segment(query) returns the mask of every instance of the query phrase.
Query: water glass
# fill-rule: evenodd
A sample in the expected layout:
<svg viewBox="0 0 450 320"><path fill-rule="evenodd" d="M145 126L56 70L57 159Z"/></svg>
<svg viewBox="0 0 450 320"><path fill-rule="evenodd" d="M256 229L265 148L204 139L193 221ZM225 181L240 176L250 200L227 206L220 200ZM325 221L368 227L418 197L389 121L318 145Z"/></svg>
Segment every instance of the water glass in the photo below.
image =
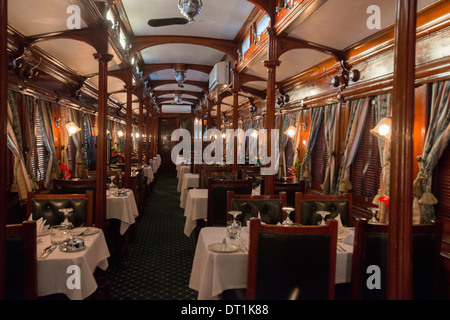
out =
<svg viewBox="0 0 450 320"><path fill-rule="evenodd" d="M69 236L69 231L71 230L64 226L58 225L56 225L51 227L51 241L52 245L62 245L64 241L68 240Z"/></svg>
<svg viewBox="0 0 450 320"><path fill-rule="evenodd" d="M228 221L227 224L227 237L231 240L239 240L242 226L242 223L239 221Z"/></svg>

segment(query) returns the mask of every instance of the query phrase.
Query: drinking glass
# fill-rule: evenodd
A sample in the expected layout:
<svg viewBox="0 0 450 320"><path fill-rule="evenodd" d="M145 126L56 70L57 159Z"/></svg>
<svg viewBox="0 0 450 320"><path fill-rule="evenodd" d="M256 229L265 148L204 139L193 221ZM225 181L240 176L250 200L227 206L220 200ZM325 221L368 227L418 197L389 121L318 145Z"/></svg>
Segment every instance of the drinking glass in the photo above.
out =
<svg viewBox="0 0 450 320"><path fill-rule="evenodd" d="M282 223L282 225L293 225L293 221L290 218L290 213L293 211L295 211L295 209L291 207L284 207L281 209L287 213L287 217L286 218Z"/></svg>
<svg viewBox="0 0 450 320"><path fill-rule="evenodd" d="M71 229L73 228L73 224L68 220L68 214L73 211L73 208L63 208L58 210L63 213L65 217L65 219L61 224L61 225L69 229Z"/></svg>
<svg viewBox="0 0 450 320"><path fill-rule="evenodd" d="M233 243L233 240L239 240L240 236L241 230L242 225L240 221L228 221L227 224L227 236Z"/></svg>
<svg viewBox="0 0 450 320"><path fill-rule="evenodd" d="M369 207L371 208L367 208L372 211L372 217L369 221L369 223L378 223L378 221L376 217L377 213L378 215L379 208L377 207Z"/></svg>
<svg viewBox="0 0 450 320"><path fill-rule="evenodd" d="M325 221L325 217L331 213L327 211L317 211L317 214L321 215L322 219L320 220L322 221L317 224L321 225L326 225Z"/></svg>
<svg viewBox="0 0 450 320"><path fill-rule="evenodd" d="M69 230L67 227L60 225L55 225L51 227L51 241L52 245L59 245L63 244L63 242L69 239Z"/></svg>
<svg viewBox="0 0 450 320"><path fill-rule="evenodd" d="M236 216L242 213L241 211L230 211L227 213L233 216L233 224L236 224Z"/></svg>

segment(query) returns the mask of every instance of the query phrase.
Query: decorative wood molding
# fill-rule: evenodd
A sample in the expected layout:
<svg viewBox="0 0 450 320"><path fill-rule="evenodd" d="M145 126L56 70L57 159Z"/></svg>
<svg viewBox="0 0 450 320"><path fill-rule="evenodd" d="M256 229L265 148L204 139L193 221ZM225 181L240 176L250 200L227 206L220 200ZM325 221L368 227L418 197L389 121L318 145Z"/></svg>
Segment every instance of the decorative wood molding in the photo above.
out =
<svg viewBox="0 0 450 320"><path fill-rule="evenodd" d="M238 55L237 53L238 47L238 43L233 41L211 38L200 37L186 36L138 36L133 39L132 46L131 50L133 55L147 48L158 45L180 43L198 45L208 47L222 52L226 54L234 61L238 59Z"/></svg>

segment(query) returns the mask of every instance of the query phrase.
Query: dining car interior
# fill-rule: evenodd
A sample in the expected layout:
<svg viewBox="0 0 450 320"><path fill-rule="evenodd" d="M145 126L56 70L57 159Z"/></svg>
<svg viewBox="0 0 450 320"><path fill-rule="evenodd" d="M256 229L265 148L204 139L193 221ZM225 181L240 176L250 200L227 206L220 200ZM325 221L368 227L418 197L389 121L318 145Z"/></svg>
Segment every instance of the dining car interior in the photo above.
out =
<svg viewBox="0 0 450 320"><path fill-rule="evenodd" d="M180 316L258 315L275 316L276 302L294 300L323 301L446 301L450 300L450 63L450 0L0 0L0 207L0 301L109 301L150 300L178 302L176 309L163 304L165 312ZM288 304L288 311L299 312L298 305ZM380 311L370 302L366 310ZM319 311L321 304L308 306Z"/></svg>

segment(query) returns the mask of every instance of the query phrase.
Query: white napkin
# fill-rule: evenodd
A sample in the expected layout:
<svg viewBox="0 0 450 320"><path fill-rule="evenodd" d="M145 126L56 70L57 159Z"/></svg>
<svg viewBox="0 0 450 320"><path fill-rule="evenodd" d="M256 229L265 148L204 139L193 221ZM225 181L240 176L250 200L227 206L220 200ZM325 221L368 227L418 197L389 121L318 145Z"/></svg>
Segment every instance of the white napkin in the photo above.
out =
<svg viewBox="0 0 450 320"><path fill-rule="evenodd" d="M44 220L42 217L37 220L36 221L36 230L37 234L41 233L47 230L48 230L49 226L50 225L46 225L47 220ZM32 218L32 214L31 214L28 220L30 221L34 220Z"/></svg>
<svg viewBox="0 0 450 320"><path fill-rule="evenodd" d="M341 218L339 213L338 216L334 219L338 221L338 233L342 233L346 230L345 229L342 223Z"/></svg>
<svg viewBox="0 0 450 320"><path fill-rule="evenodd" d="M349 245L353 245L354 241L354 232L350 232L345 238L343 241L343 243Z"/></svg>

